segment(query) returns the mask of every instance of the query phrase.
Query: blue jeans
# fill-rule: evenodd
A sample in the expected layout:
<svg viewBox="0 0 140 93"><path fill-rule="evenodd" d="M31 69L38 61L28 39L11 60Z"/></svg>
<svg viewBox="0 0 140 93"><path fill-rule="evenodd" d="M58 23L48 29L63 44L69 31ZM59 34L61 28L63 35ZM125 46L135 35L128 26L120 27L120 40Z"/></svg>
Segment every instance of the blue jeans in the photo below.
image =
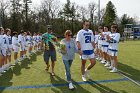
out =
<svg viewBox="0 0 140 93"><path fill-rule="evenodd" d="M74 60L63 60L65 67L67 79L68 82L71 82L71 79L70 68L72 64L72 61Z"/></svg>

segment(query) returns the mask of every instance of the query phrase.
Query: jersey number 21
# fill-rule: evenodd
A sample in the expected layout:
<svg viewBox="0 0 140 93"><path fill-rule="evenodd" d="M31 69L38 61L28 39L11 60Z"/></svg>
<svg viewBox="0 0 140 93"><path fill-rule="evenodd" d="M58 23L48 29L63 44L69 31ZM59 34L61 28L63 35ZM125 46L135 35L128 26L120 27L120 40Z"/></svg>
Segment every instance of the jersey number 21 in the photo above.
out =
<svg viewBox="0 0 140 93"><path fill-rule="evenodd" d="M91 43L91 36L85 36L85 43Z"/></svg>

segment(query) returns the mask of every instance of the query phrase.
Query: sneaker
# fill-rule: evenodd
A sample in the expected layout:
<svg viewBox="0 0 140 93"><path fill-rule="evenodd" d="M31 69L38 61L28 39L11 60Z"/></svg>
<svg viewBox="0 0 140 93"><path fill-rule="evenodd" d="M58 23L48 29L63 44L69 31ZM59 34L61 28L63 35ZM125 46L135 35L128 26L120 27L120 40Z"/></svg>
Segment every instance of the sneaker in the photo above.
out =
<svg viewBox="0 0 140 93"><path fill-rule="evenodd" d="M45 70L48 71L50 66L51 65L48 65Z"/></svg>
<svg viewBox="0 0 140 93"><path fill-rule="evenodd" d="M96 59L97 60L99 60L98 56Z"/></svg>
<svg viewBox="0 0 140 93"><path fill-rule="evenodd" d="M103 60L100 62L103 64L107 63Z"/></svg>
<svg viewBox="0 0 140 93"><path fill-rule="evenodd" d="M55 76L54 72L52 72L51 75L54 76Z"/></svg>
<svg viewBox="0 0 140 93"><path fill-rule="evenodd" d="M1 72L0 75L1 76L2 76Z"/></svg>
<svg viewBox="0 0 140 93"><path fill-rule="evenodd" d="M24 59L21 57L19 60L19 62L23 61Z"/></svg>
<svg viewBox="0 0 140 93"><path fill-rule="evenodd" d="M69 88L70 90L74 89L74 87L72 83L69 83Z"/></svg>
<svg viewBox="0 0 140 93"><path fill-rule="evenodd" d="M86 75L89 79L90 77L88 73L88 70L85 70L85 77Z"/></svg>
<svg viewBox="0 0 140 93"><path fill-rule="evenodd" d="M109 66L111 67L107 67L107 69L112 70L113 68L113 66Z"/></svg>
<svg viewBox="0 0 140 93"><path fill-rule="evenodd" d="M108 67L110 66L110 63L108 62L103 66Z"/></svg>
<svg viewBox="0 0 140 93"><path fill-rule="evenodd" d="M103 60L101 59L103 58L99 58L99 61Z"/></svg>
<svg viewBox="0 0 140 93"><path fill-rule="evenodd" d="M87 81L84 74L83 76L82 74L82 79L84 82Z"/></svg>
<svg viewBox="0 0 140 93"><path fill-rule="evenodd" d="M117 70L118 69L114 68L109 72L114 73L118 72L117 71Z"/></svg>

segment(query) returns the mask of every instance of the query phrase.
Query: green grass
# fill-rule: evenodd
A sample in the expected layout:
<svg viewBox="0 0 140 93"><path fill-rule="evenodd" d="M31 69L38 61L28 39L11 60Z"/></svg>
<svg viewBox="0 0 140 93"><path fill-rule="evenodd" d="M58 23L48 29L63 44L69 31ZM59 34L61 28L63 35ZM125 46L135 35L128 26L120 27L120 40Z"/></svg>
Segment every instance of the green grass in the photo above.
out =
<svg viewBox="0 0 140 93"><path fill-rule="evenodd" d="M17 65L11 69L1 77L0 78L0 86L27 86L34 85L53 84L64 84L68 82L66 82L64 65L62 61L61 56L60 54L57 54L57 62L55 68L55 72L56 76L54 77L51 76L50 73L45 71L45 65L43 59L43 55L41 54L37 56L35 54L31 59L31 60L26 59L26 60L22 62L22 64ZM75 85L76 87L77 88L73 91L69 91L68 86L62 87L50 87L46 88L30 89L10 90L0 90L0 93L139 93L140 89L140 87L136 86L136 85L129 81L122 81L120 82L115 82L96 84L88 84L84 85L84 84L79 85ZM140 81L140 66L139 62L140 54L140 41L126 41L128 42L120 43L119 52L119 69L128 76L138 81ZM98 62L97 63L94 68L93 68L89 71L90 77L91 80L95 80L95 81L99 80L103 80L118 79L125 78L115 73L109 73L109 69L108 71L103 65ZM71 70L72 80L76 82L82 82L81 75L80 67L81 63L78 55L76 55L76 57L72 65Z"/></svg>

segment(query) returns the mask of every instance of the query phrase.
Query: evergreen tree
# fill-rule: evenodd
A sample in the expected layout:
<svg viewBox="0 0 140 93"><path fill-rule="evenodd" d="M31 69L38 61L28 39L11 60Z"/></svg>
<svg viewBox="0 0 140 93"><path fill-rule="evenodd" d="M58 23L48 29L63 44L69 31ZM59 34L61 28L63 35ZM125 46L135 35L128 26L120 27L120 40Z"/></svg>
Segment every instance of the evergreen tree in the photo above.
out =
<svg viewBox="0 0 140 93"><path fill-rule="evenodd" d="M116 9L112 2L110 1L109 1L106 7L105 16L104 14L103 24L105 25L109 25L113 24L117 16L116 15Z"/></svg>

